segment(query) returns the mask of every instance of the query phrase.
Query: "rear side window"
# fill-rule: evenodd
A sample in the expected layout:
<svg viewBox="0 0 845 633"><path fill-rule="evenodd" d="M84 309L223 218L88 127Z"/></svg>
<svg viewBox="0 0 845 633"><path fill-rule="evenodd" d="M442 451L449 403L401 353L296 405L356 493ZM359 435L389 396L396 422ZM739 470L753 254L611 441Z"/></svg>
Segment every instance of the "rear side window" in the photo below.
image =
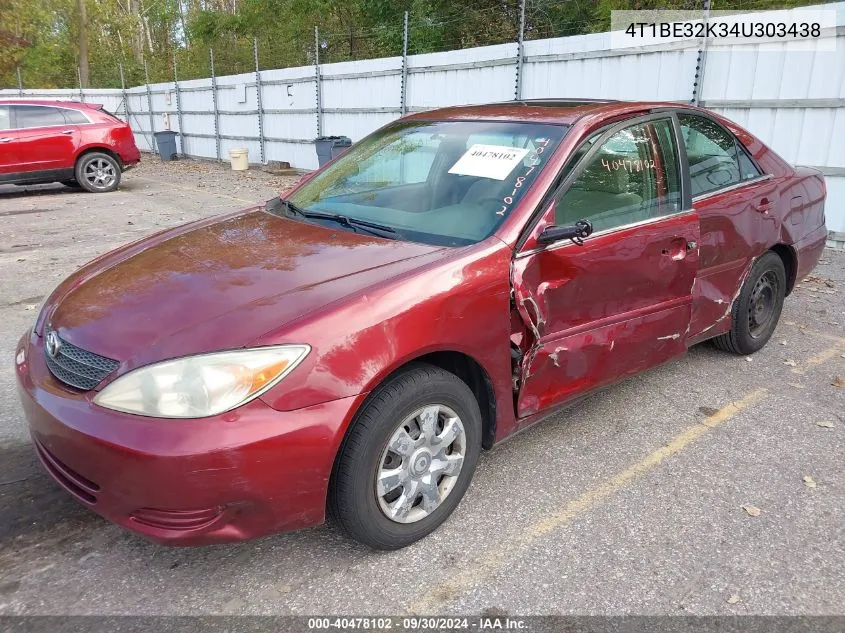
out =
<svg viewBox="0 0 845 633"><path fill-rule="evenodd" d="M750 158L739 142L737 140L737 154L741 177L743 181L759 177L761 173L757 166Z"/></svg>
<svg viewBox="0 0 845 633"><path fill-rule="evenodd" d="M679 120L689 162L692 196L698 196L719 190L759 176L760 172L739 144L736 138L716 122L708 118L689 114L679 114Z"/></svg>
<svg viewBox="0 0 845 633"><path fill-rule="evenodd" d="M65 120L69 124L86 124L90 122L88 120L80 111L66 109L61 111L64 116Z"/></svg>
<svg viewBox="0 0 845 633"><path fill-rule="evenodd" d="M10 110L8 106L0 106L0 130L6 130L11 129L11 121Z"/></svg>
<svg viewBox="0 0 845 633"><path fill-rule="evenodd" d="M590 220L596 232L645 221L677 213L681 210L681 182L678 165L678 156L672 122L669 118L643 122L618 131L605 141L589 159L583 170L556 203L556 225L570 225L580 220Z"/></svg>
<svg viewBox="0 0 845 633"><path fill-rule="evenodd" d="M60 125L66 125L64 116L61 110L57 108L45 106L12 106L12 110L15 118L15 128L29 128Z"/></svg>

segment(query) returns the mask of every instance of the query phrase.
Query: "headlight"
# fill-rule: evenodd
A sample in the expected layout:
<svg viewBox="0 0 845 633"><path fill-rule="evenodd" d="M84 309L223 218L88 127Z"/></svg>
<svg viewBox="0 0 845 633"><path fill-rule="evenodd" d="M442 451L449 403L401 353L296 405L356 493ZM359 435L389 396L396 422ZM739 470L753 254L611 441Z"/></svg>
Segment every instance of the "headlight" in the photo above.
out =
<svg viewBox="0 0 845 633"><path fill-rule="evenodd" d="M309 353L310 347L306 345L281 345L192 356L163 362L139 368L119 378L104 388L93 400L97 405L122 412L162 418L199 418L219 414L240 406L264 392L290 373Z"/></svg>

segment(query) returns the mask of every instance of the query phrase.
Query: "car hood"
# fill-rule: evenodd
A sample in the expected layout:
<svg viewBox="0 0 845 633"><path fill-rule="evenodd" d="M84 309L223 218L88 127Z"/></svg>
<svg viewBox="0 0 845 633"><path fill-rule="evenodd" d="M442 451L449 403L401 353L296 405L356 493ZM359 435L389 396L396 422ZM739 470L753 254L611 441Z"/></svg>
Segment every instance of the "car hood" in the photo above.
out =
<svg viewBox="0 0 845 633"><path fill-rule="evenodd" d="M167 358L245 346L267 332L355 292L438 257L443 248L352 233L276 216L257 209L199 224L196 228L153 236L95 262L78 272L79 279L69 279L63 286L69 288L56 299L46 322L67 341L89 351L121 361L127 369Z"/></svg>

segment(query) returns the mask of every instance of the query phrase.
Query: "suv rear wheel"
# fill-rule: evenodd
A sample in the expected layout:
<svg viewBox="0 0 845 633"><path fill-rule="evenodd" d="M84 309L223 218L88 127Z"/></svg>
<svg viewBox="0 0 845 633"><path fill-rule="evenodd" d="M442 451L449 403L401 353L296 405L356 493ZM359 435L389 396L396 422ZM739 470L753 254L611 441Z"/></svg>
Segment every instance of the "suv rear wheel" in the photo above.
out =
<svg viewBox="0 0 845 633"><path fill-rule="evenodd" d="M82 155L77 161L75 169L75 179L79 186L92 193L101 193L113 191L120 184L121 176L121 169L119 163L110 155L99 152L93 152Z"/></svg>

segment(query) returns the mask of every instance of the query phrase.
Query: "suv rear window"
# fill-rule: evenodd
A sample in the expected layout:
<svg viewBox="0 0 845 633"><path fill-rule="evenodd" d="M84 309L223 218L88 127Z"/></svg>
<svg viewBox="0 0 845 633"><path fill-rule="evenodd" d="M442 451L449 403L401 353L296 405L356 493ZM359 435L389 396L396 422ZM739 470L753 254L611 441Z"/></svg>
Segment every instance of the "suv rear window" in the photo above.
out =
<svg viewBox="0 0 845 633"><path fill-rule="evenodd" d="M90 122L80 111L66 109L62 111L65 119L68 124L86 124Z"/></svg>

